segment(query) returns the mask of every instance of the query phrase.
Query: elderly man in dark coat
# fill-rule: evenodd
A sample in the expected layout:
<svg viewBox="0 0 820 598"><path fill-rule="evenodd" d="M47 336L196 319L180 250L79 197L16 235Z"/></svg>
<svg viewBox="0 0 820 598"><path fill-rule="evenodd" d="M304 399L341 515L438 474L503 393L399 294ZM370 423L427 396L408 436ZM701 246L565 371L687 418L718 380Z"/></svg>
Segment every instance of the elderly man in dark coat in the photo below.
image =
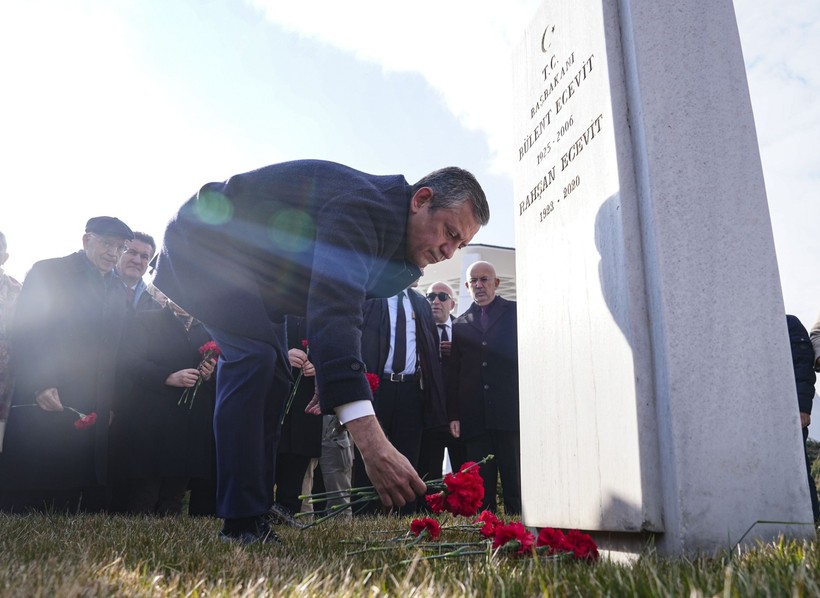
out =
<svg viewBox="0 0 820 598"><path fill-rule="evenodd" d="M433 172L411 186L402 175L376 176L330 162L307 160L277 164L204 186L180 211L167 227L154 285L204 323L224 352L218 367L215 422L218 475L218 514L225 519L221 539L246 543L275 539L263 517L272 503L268 463L275 448L275 435L267 428L280 417L285 397L272 392L276 385L269 365L288 350L275 331L285 314L307 317L309 342L323 412L340 415L362 453L371 479L385 505L403 505L425 491L425 485L405 458L390 445L375 418L360 349L362 306L367 297L391 297L420 277L423 266L452 257L489 220L489 210L483 190L471 174L454 166Z"/></svg>
<svg viewBox="0 0 820 598"><path fill-rule="evenodd" d="M2 486L4 508L16 511L47 508L94 511L105 509L110 405L115 392L115 370L117 350L127 315L126 295L123 283L114 275L114 267L133 235L131 229L117 218L103 216L89 219L82 240L84 249L68 256L36 262L26 277L18 302L12 330L12 357L16 370L16 386L6 432Z"/></svg>
<svg viewBox="0 0 820 598"><path fill-rule="evenodd" d="M474 301L468 310L452 323L453 336L450 359L445 364L450 425L453 436L463 438L466 458L476 462L491 453L496 457L480 467L485 489L484 508L492 510L496 509L496 479L500 472L506 515L521 513L520 480L520 458L517 325L516 303L495 295L500 282L491 263L479 261L468 267L466 285Z"/></svg>

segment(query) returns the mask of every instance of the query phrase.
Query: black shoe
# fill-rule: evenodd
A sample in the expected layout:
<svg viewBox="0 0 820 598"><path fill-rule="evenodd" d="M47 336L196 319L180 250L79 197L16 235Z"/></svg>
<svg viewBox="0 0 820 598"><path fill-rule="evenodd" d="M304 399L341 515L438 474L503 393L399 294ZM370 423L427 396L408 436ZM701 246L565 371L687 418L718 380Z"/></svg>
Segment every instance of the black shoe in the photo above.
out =
<svg viewBox="0 0 820 598"><path fill-rule="evenodd" d="M274 503L269 510L267 514L267 521L273 525L287 525L299 529L307 528L307 525L297 520L289 509L278 503Z"/></svg>
<svg viewBox="0 0 820 598"><path fill-rule="evenodd" d="M236 525L234 520L226 520L224 525L218 536L221 541L229 543L235 543L245 545L260 543L271 544L280 544L281 540L277 534L271 529L267 521L262 517L253 518L251 524Z"/></svg>

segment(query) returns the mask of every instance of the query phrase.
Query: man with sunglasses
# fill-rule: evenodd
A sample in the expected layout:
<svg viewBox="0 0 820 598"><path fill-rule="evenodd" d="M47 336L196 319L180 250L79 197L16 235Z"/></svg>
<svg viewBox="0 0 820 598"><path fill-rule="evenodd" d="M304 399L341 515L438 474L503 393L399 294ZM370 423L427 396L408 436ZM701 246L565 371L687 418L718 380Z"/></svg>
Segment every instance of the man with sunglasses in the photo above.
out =
<svg viewBox="0 0 820 598"><path fill-rule="evenodd" d="M452 470L457 471L465 459L461 440L452 435L449 428L449 423L445 425L429 428L424 430L418 469L420 475L426 479L435 479L442 476L445 449L446 448ZM427 290L426 297L430 304L439 337L440 357L442 364L446 363L450 356L452 340L452 323L454 319L453 313L456 303L453 289L446 282L438 281L430 285ZM447 373L446 367L442 372L445 377Z"/></svg>
<svg viewBox="0 0 820 598"><path fill-rule="evenodd" d="M116 391L115 376L117 351L127 316L126 292L114 269L133 233L125 223L114 217L102 216L88 219L82 239L83 249L68 256L36 262L25 278L16 308L11 338L16 370L16 384L3 448L2 507L15 513L30 510L84 511L95 512L107 508L108 430L111 402ZM86 426L79 420L94 413L97 422Z"/></svg>

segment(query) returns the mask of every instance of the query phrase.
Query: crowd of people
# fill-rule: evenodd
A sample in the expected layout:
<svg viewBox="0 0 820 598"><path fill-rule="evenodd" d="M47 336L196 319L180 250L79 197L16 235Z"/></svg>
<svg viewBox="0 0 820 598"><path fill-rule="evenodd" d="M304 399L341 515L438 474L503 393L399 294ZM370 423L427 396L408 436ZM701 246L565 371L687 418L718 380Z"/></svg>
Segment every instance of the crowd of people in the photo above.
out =
<svg viewBox="0 0 820 598"><path fill-rule="evenodd" d="M378 490L384 510L413 511L427 479L441 477L446 448L455 467L467 459L480 459L477 439L488 433L479 450L492 450L491 426L466 427L463 439L447 410L460 403L445 398L459 387L449 374L477 360L516 362L507 333L502 355L467 331L476 325L487 338L494 326L512 326L514 344L514 315L487 322L472 313L454 319L454 293L444 282L432 286L426 297L414 287L425 265L450 258L490 219L483 189L469 172L455 166L435 171L411 186L402 176L373 176L330 162L300 161L275 165L204 186L167 226L160 253L152 235L134 231L115 216L88 219L79 252L35 263L21 284L3 274L0 285L0 408L0 510L16 513L38 510L130 513L215 515L224 520L220 538L236 542L276 541L270 523L294 523L293 513L311 508L298 497L316 488L344 489L361 476ZM467 284L473 296L494 298L498 281L489 263L481 265L492 276L478 275ZM482 410L511 399L493 386L484 386ZM500 466L505 492L515 498L518 473ZM222 202L230 204L231 218L214 217ZM367 373L377 373L381 383L372 391ZM150 264L157 271L150 285L144 279ZM509 510L520 509L520 499L513 498ZM487 506L494 504L494 485Z"/></svg>
<svg viewBox="0 0 820 598"><path fill-rule="evenodd" d="M346 516L386 512L409 513L424 510L425 481L441 477L445 468L495 455L482 469L485 509L496 510L499 491L505 514L521 513L517 322L516 303L501 296L499 278L492 263L480 260L467 267L465 284L472 304L457 317L455 289L442 280L421 291L416 285L425 265L451 258L490 219L486 197L471 173L454 167L437 170L411 185L401 176L373 176L330 162L300 161L274 165L203 186L169 223L160 249L149 234L133 231L117 217L101 216L88 219L79 252L35 263L21 284L0 271L0 510L17 513L39 510L216 516L222 519L221 540L243 543L279 541L271 524L300 525L293 515L313 508L300 495L373 484L382 503L346 512ZM814 393L814 368L820 368L820 320L810 335L789 317L801 422L806 436ZM0 267L8 257L5 237L0 233ZM150 285L144 280L150 264L157 271ZM366 374L379 378L375 391ZM813 490L814 519L820 520Z"/></svg>

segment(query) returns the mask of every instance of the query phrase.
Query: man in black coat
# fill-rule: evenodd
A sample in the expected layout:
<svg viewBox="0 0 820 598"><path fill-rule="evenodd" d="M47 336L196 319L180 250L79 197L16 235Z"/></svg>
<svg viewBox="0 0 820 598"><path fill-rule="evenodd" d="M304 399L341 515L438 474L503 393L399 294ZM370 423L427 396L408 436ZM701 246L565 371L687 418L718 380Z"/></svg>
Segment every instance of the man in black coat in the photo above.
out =
<svg viewBox="0 0 820 598"><path fill-rule="evenodd" d="M118 507L129 513L166 515L179 514L182 510L184 495L192 479L197 487L207 486L213 477L213 438L214 382L212 378L217 357L212 355L207 360L201 349L211 340L203 326L172 303L159 308L139 311L129 319L119 356L122 383L113 405L115 416L111 426L111 479ZM200 499L194 491L188 513L193 513ZM215 498L215 482L211 487L211 497L204 500L212 506Z"/></svg>
<svg viewBox="0 0 820 598"><path fill-rule="evenodd" d="M115 393L115 373L117 350L127 315L125 288L114 272L114 267L133 235L132 230L117 218L97 217L88 221L81 251L67 256L36 262L26 277L18 302L12 330L12 349L17 378L4 446L3 508L15 511L47 508L96 511L106 508L108 433L111 401ZM81 416L96 414L96 423L78 430L75 426Z"/></svg>
<svg viewBox="0 0 820 598"><path fill-rule="evenodd" d="M331 162L307 160L277 164L232 177L227 182L207 184L181 208L166 230L154 284L188 312L203 321L223 351L218 370L215 422L218 475L218 514L225 519L221 538L249 543L272 537L263 517L272 503L272 482L265 474L276 444L268 426L280 416L285 397L272 392L275 377L268 366L288 351L275 326L288 314L307 317L309 342L323 412L338 414L361 451L371 480L385 506L401 506L426 490L407 459L390 445L373 414L371 394L361 357L360 329L365 298L392 296L418 278L424 265L450 258L457 249L468 243L490 216L483 190L469 172L453 167L438 170L411 186L402 176L374 176Z"/></svg>
<svg viewBox="0 0 820 598"><path fill-rule="evenodd" d="M131 311L136 312L158 309L162 307L149 293L143 278L156 251L156 243L152 236L142 232L134 231L134 238L126 243L127 247L126 251L121 255L116 267L116 273L125 286L128 304Z"/></svg>
<svg viewBox="0 0 820 598"><path fill-rule="evenodd" d="M812 407L815 391L816 374L814 370L815 354L809 334L804 326L796 316L786 315L787 320L796 386L801 425L804 444L804 453L806 461L811 502L814 520L816 524L820 524L820 505L818 498L816 486L811 470L811 465L806 448L806 442L808 438L808 428L810 424Z"/></svg>
<svg viewBox="0 0 820 598"><path fill-rule="evenodd" d="M495 511L497 475L500 471L506 515L517 514L521 512L517 321L516 303L495 295L500 282L491 263L480 261L468 267L466 285L474 302L467 311L454 321L451 355L445 366L450 426L453 436L463 438L467 461L478 461L490 453L496 457L480 467L485 489L484 508Z"/></svg>
<svg viewBox="0 0 820 598"><path fill-rule="evenodd" d="M414 466L418 466L423 430L447 424L445 396L440 364L438 336L431 309L425 298L412 288L408 288L397 295L387 299L370 299L365 304L362 331L362 357L368 371L378 375L381 383L374 397L375 414L390 443ZM363 464L357 454L353 475L354 486L370 485ZM415 505L411 501L402 512L411 512Z"/></svg>
<svg viewBox="0 0 820 598"><path fill-rule="evenodd" d="M449 420L442 426L427 428L422 438L422 447L417 470L424 479L433 479L441 477L444 457L446 447L450 464L452 470L457 471L465 460L463 453L463 444L460 438L456 438L450 433ZM428 287L426 297L430 305L439 338L440 360L444 364L449 360L452 346L452 324L455 318L452 314L455 307L454 291L446 282L438 281L433 283ZM445 376L447 371L444 367Z"/></svg>

